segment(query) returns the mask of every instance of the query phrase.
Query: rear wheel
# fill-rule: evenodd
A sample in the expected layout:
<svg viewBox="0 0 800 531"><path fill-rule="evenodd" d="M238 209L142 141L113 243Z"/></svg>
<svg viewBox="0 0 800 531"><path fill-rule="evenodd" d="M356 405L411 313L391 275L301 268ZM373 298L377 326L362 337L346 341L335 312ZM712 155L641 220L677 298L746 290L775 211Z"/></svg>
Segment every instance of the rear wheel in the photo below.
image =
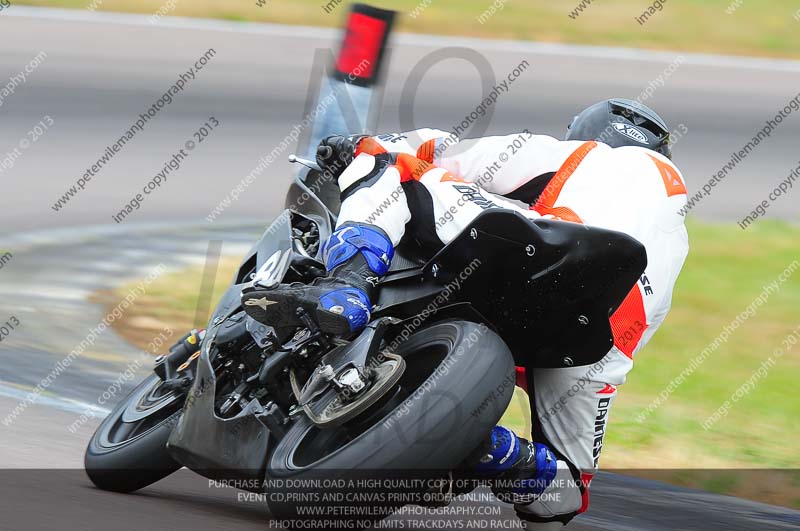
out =
<svg viewBox="0 0 800 531"><path fill-rule="evenodd" d="M87 474L93 483L101 489L120 492L130 492L152 484L182 467L167 454L166 444L170 434L181 413L184 397L164 388L162 380L155 374L145 380L120 402L99 426L92 437L86 450L84 462Z"/></svg>
<svg viewBox="0 0 800 531"><path fill-rule="evenodd" d="M433 325L410 336L395 352L406 360L406 370L397 385L380 404L354 420L338 427L319 429L304 416L297 420L277 445L268 462L266 482L267 498L273 518L292 521L312 517L319 520L353 520L360 523L383 518L402 503L387 479L396 477L439 476L455 468L486 438L505 410L512 396L515 382L515 368L511 354L503 341L484 326L469 322L453 321ZM385 509L385 514L366 509L354 515L352 507L377 505Z"/></svg>

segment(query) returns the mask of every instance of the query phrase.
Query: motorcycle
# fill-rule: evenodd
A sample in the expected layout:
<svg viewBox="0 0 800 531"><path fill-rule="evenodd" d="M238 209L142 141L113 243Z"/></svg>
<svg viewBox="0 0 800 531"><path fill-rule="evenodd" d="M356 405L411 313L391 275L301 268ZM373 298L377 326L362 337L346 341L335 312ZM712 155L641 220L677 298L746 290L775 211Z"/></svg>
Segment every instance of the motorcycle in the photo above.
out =
<svg viewBox="0 0 800 531"><path fill-rule="evenodd" d="M243 259L231 283L214 310L206 330L190 332L155 362L154 372L117 405L96 430L85 452L85 469L92 482L101 489L128 493L152 484L184 466L208 478L263 495L273 518L295 520L320 507L342 519L378 520L404 504L429 502L430 482L385 482L386 477L434 478L452 492L453 475L485 440L512 400L516 365L527 370L588 365L598 362L614 343L608 319L646 268L646 255L642 244L622 233L554 220L529 220L516 212L488 208L449 244L431 254L414 241L402 242L381 285L370 324L354 337L334 337L321 332L312 316L298 309L303 325L289 330L257 323L242 310L241 289L250 283L309 282L326 273L319 248L335 227L339 206L338 185L314 163L290 157L305 166L286 193L286 208ZM360 506L361 512L332 509ZM389 497L398 488L405 495Z"/></svg>

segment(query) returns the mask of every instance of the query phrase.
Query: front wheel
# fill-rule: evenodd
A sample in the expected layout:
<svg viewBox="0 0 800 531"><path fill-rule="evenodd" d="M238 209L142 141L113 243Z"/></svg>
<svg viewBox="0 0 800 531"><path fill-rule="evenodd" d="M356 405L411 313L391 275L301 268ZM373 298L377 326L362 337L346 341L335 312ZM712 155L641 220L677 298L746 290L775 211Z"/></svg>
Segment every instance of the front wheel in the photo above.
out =
<svg viewBox="0 0 800 531"><path fill-rule="evenodd" d="M131 492L150 485L182 467L168 455L166 444L170 434L181 413L184 400L182 396L164 388L163 383L155 373L146 379L121 401L103 421L93 435L86 450L84 462L87 475L98 488L119 492Z"/></svg>
<svg viewBox="0 0 800 531"><path fill-rule="evenodd" d="M406 360L406 369L396 387L376 409L339 427L321 429L304 417L298 419L278 443L269 460L266 475L266 489L296 486L307 492L300 494L290 492L277 495L267 492L267 498L273 518L291 520L306 519L310 514L322 519L327 514L342 514L341 506L362 504L347 503L348 492L364 490L348 480L358 477L379 478L379 483L370 483L378 492L373 498L378 504L381 495L392 496L392 491L380 488L380 478L434 471L451 471L481 444L501 417L512 397L515 381L515 368L511 354L504 342L485 326L463 321L452 321L435 324L411 335L395 352ZM332 487L346 497L338 503L324 504L326 499L336 499L324 493ZM354 496L349 499L369 499L362 496Z"/></svg>

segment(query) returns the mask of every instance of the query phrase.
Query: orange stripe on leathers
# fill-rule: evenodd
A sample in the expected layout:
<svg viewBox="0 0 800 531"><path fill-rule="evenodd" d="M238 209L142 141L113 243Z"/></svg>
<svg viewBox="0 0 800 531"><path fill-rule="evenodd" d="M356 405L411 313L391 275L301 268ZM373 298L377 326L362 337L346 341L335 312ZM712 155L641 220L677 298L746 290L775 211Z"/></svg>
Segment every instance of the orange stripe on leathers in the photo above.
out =
<svg viewBox="0 0 800 531"><path fill-rule="evenodd" d="M435 139L431 139L422 144L418 149L416 155L418 158L430 163L433 163L435 154L436 141Z"/></svg>
<svg viewBox="0 0 800 531"><path fill-rule="evenodd" d="M401 182L405 182L413 180L419 181L425 173L436 168L433 165L412 155L402 153L397 155L394 166L399 171L401 178Z"/></svg>
<svg viewBox="0 0 800 531"><path fill-rule="evenodd" d="M648 327L642 296L638 287L636 283L609 320L614 338L614 344L623 354L632 359L634 350L639 343L644 332Z"/></svg>
<svg viewBox="0 0 800 531"><path fill-rule="evenodd" d="M572 176L575 171L584 159L598 144L593 141L589 141L584 143L571 154L562 165L545 188L536 203L532 208L543 216L550 215L559 220L582 223L581 219L574 211L567 207L554 207L555 203L569 177Z"/></svg>
<svg viewBox="0 0 800 531"><path fill-rule="evenodd" d="M406 154L398 154L394 166L400 172L401 182L407 182L413 180L419 181L427 172L438 168L437 167L412 155ZM444 182L448 181L459 182L466 182L447 171L441 176L440 181Z"/></svg>
<svg viewBox="0 0 800 531"><path fill-rule="evenodd" d="M356 156L362 153L366 153L372 155L377 155L382 154L388 151L382 146L372 137L368 137L361 140L358 145L355 154Z"/></svg>
<svg viewBox="0 0 800 531"><path fill-rule="evenodd" d="M670 165L651 155L648 155L653 161L661 174L666 190L668 198L675 195L687 194L687 190L682 180L675 169Z"/></svg>

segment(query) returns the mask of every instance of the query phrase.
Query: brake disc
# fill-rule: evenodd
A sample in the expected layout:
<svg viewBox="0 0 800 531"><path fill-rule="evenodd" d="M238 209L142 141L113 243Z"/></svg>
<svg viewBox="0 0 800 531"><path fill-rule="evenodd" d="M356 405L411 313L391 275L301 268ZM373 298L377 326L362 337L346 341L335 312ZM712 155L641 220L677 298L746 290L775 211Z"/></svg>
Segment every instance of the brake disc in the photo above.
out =
<svg viewBox="0 0 800 531"><path fill-rule="evenodd" d="M315 425L322 427L328 427L341 425L353 419L368 409L373 405L398 383L404 372L407 363L402 357L389 353L383 353L382 357L386 360L372 369L372 376L369 388L359 393L353 400L346 400L335 390L331 389L314 401L302 407L304 412ZM293 370L290 374L290 379L295 396L299 396L301 391Z"/></svg>

